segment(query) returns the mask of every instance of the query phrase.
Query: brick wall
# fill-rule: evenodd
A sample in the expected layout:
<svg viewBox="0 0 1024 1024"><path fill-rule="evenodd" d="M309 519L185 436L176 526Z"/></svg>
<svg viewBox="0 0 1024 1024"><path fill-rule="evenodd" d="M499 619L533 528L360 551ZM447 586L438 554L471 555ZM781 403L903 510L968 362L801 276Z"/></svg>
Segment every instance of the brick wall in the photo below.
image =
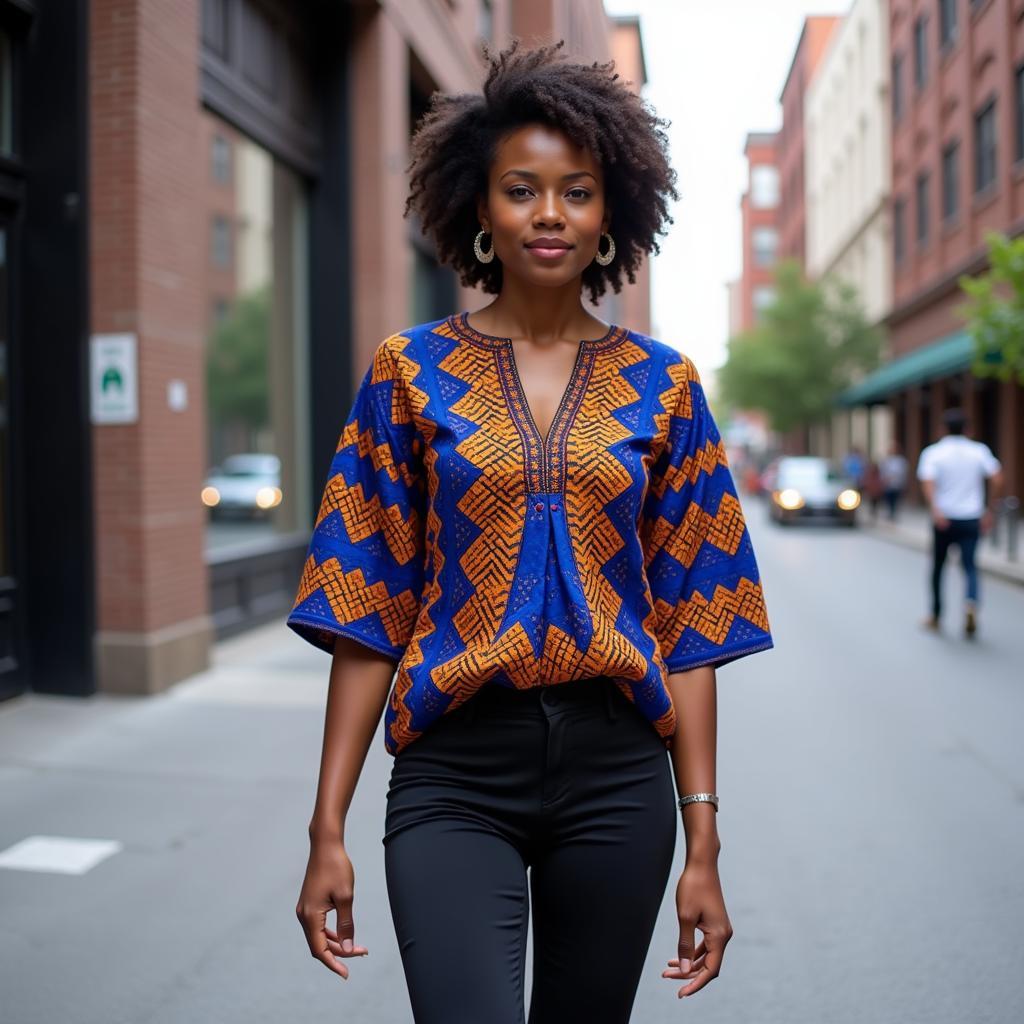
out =
<svg viewBox="0 0 1024 1024"><path fill-rule="evenodd" d="M92 0L90 19L91 331L135 331L138 337L139 421L133 425L93 426L100 688L145 691L160 688L206 664L208 642L204 509L198 499L205 467L204 306L201 269L204 265L204 224L198 212L207 154L201 152L198 90L198 0ZM182 379L188 388L188 409L177 413L168 407L168 383Z"/></svg>

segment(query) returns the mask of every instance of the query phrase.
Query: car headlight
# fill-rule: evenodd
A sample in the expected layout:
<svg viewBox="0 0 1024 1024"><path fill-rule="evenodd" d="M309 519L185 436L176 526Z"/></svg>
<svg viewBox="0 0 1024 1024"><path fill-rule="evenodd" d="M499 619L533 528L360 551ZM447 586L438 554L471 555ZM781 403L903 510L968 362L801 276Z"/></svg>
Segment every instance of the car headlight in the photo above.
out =
<svg viewBox="0 0 1024 1024"><path fill-rule="evenodd" d="M268 486L259 488L256 497L256 503L260 509L269 509L277 506L282 500L282 491L276 487Z"/></svg>
<svg viewBox="0 0 1024 1024"><path fill-rule="evenodd" d="M861 501L861 497L858 491L851 489L845 489L837 496L837 503L842 510L851 511L857 508Z"/></svg>
<svg viewBox="0 0 1024 1024"><path fill-rule="evenodd" d="M801 508L804 504L804 499L797 489L787 488L777 494L776 500L780 507L787 510L795 510Z"/></svg>
<svg viewBox="0 0 1024 1024"><path fill-rule="evenodd" d="M220 494L216 487L210 486L204 486L201 492L201 499L204 505L208 507L214 507L220 503Z"/></svg>

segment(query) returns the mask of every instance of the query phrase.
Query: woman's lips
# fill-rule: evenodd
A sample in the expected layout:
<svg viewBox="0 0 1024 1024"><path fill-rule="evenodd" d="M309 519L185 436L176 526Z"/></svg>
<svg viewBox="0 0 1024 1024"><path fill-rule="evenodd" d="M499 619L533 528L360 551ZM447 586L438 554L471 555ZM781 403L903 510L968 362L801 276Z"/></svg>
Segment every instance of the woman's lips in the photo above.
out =
<svg viewBox="0 0 1024 1024"><path fill-rule="evenodd" d="M527 250L539 258L546 260L555 260L560 258L570 251L572 247L568 243L552 240L550 241L546 239L538 242L526 244Z"/></svg>

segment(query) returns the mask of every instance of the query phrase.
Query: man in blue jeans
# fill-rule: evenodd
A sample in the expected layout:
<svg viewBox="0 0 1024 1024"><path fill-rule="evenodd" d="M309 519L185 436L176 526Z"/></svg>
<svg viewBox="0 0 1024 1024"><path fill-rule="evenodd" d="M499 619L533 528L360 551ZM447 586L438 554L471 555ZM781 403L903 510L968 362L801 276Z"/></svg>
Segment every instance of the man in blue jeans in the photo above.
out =
<svg viewBox="0 0 1024 1024"><path fill-rule="evenodd" d="M949 548L954 545L958 547L966 580L966 591L964 628L967 636L973 636L977 630L978 577L974 553L980 536L992 527L992 510L1002 484L1001 464L987 445L964 436L966 420L962 410L952 407L942 416L946 433L941 440L924 448L919 457L917 472L933 523L933 561L931 577L932 613L924 622L926 628L937 631L940 627L942 570ZM985 480L989 482L987 506L985 492Z"/></svg>

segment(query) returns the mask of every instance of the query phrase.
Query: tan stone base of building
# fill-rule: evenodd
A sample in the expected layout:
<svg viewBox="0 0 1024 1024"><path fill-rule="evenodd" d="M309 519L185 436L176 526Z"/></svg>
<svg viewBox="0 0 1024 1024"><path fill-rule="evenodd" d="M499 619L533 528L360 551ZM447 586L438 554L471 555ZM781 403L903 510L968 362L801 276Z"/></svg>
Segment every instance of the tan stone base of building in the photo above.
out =
<svg viewBox="0 0 1024 1024"><path fill-rule="evenodd" d="M95 635L95 651L97 674L97 688L100 692L144 695L164 691L175 683L207 669L210 663L210 652L214 637L212 621L207 615L149 633L100 632Z"/></svg>

